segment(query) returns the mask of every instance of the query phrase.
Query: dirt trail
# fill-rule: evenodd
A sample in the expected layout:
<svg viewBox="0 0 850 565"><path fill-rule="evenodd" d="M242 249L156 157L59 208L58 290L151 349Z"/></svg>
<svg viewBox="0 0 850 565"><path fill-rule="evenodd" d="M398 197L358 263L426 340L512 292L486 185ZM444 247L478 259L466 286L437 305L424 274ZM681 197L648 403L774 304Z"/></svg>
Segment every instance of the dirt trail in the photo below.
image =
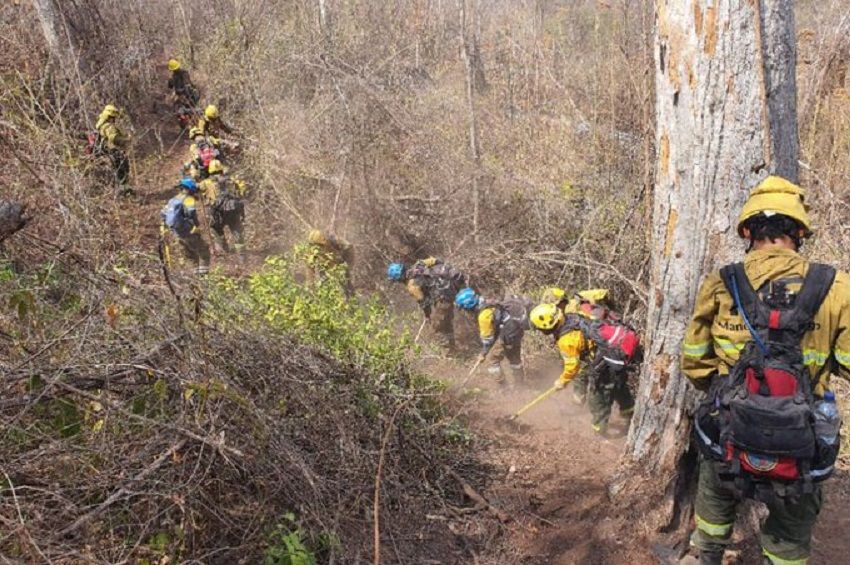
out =
<svg viewBox="0 0 850 565"><path fill-rule="evenodd" d="M504 537L480 556L479 562L499 564L646 563L653 562L650 554L636 547L629 532L622 531L622 520L605 517L612 512L605 486L616 467L624 442L622 421L614 410L611 422L612 439L601 439L593 433L587 408L573 403L571 389L557 393L522 416L516 425L505 423L504 419L550 386L559 372L556 355L532 360L528 382L520 386L501 388L483 370L470 380L464 390L471 427L486 447L483 456L497 478L487 486L485 495L492 503L512 516ZM423 369L461 383L466 377L468 367L444 361L425 361Z"/></svg>
<svg viewBox="0 0 850 565"><path fill-rule="evenodd" d="M485 447L482 455L496 477L483 492L490 502L510 514L513 519L493 544L477 559L477 563L539 565L650 563L663 562L651 552L650 542L638 516L633 516L629 508L619 508L608 497L607 486L616 470L625 442L623 435L601 440L593 433L587 408L573 403L571 388L556 394L522 416L517 426L505 424L504 419L551 385L559 370L557 357L542 355L531 360L530 380L525 385L512 388L500 388L482 371L460 391L471 426ZM848 563L850 552L850 514L847 504L850 499L850 461L845 461L835 477L825 485L825 505L814 534L812 564ZM757 534L739 522L733 547L726 559L727 565L760 562ZM422 369L458 384L465 379L471 362L464 366L454 362L425 360ZM610 430L616 433L622 424L615 407Z"/></svg>
<svg viewBox="0 0 850 565"><path fill-rule="evenodd" d="M126 248L141 250L145 253L155 254L159 240L160 211L167 201L176 194L175 185L181 174L182 166L189 158L189 142L185 128L181 129L174 114L166 104L160 104L145 114L137 127L138 135L134 137L131 184L136 194L124 200L118 211L121 224L130 228L122 231ZM253 229L250 216L252 207L248 204L246 226L249 245L242 262L232 255L212 256L211 266L221 268L226 275L239 276L259 268L266 256L280 250L268 248L260 249L250 245ZM194 279L193 268L184 262L177 244L172 238L170 246L176 274L189 280ZM206 211L202 206L199 215L202 225L206 225L205 215ZM205 227L204 237L212 247L211 234ZM239 172L239 166L231 164L235 171Z"/></svg>

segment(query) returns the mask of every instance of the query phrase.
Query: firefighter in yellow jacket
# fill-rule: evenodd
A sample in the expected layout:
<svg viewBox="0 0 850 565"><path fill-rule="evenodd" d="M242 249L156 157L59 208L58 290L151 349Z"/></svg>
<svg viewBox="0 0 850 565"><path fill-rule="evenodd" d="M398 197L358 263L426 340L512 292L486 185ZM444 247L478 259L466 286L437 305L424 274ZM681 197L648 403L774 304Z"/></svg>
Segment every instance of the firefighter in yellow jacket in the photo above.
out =
<svg viewBox="0 0 850 565"><path fill-rule="evenodd" d="M809 271L809 262L797 253L804 239L811 234L811 226L801 188L784 179L771 175L757 186L744 206L738 221L738 234L751 243L743 263L746 275L754 290L771 293L782 286L791 297L802 286L802 277ZM682 370L697 389L707 390L713 381L723 382L746 345L753 339L719 273L707 275L699 291L692 319L686 331L683 345ZM847 377L850 373L850 276L839 271L801 344L803 362L811 379L814 398L821 398L828 389L830 372ZM815 483L811 492L802 494L796 502L781 501L768 502L769 516L761 529L761 544L765 560L776 565L804 565L811 554L811 533L822 504L822 492L819 484ZM718 463L705 457L701 462L695 511L697 528L691 542L699 549L701 564L721 564L725 547L730 543L739 500L735 492L719 480Z"/></svg>
<svg viewBox="0 0 850 565"><path fill-rule="evenodd" d="M486 371L495 378L500 385L505 385L505 379L501 365L503 360L507 360L515 383L523 382L525 375L522 360L522 343L525 333L529 328L529 314L533 304L529 298L518 295L507 295L498 300L483 298L471 288L464 288L455 296L455 305L459 308L476 314L482 350L477 362L483 363L489 355L491 361Z"/></svg>
<svg viewBox="0 0 850 565"><path fill-rule="evenodd" d="M410 268L399 262L390 263L387 270L387 278L392 281L404 284L408 292L417 302L426 318L430 323L434 332L435 341L450 354L455 353L454 321L454 300L457 293L465 287L469 286L469 278L447 263L433 257L416 261Z"/></svg>
<svg viewBox="0 0 850 565"><path fill-rule="evenodd" d="M222 120L217 106L210 104L204 109L203 116L199 119L196 127L201 133L206 138L217 147L224 149L234 149L238 147L237 143L222 139L222 134L233 134L234 130Z"/></svg>
<svg viewBox="0 0 850 565"><path fill-rule="evenodd" d="M594 306L607 300L609 293L608 289L590 289L578 291L572 297L563 289L559 287L550 287L544 293L542 303L554 303L566 314L576 314L589 315L582 310L582 305L589 304ZM588 367L572 378L572 386L573 402L578 405L584 405L587 399L588 387ZM590 352L587 356L592 356L594 352Z"/></svg>
<svg viewBox="0 0 850 565"><path fill-rule="evenodd" d="M583 358L588 358L601 343L592 332L589 322L578 314L570 313L566 314L557 304L545 303L537 306L532 310L529 317L532 326L547 335L552 335L563 360L563 369L554 386L562 390L577 376L581 368ZM589 391L589 407L591 412L593 430L600 435L606 435L612 408L614 402L618 403L620 416L625 420L630 421L634 406L634 399L628 386L626 370L628 363L610 362L603 350L593 356L588 369L590 382Z"/></svg>
<svg viewBox="0 0 850 565"><path fill-rule="evenodd" d="M103 109L96 123L96 129L98 133L100 149L109 157L114 173L119 195L132 194L132 190L129 186L130 162L126 151L130 141L129 137L119 129L116 122L120 116L120 112L116 106L108 104Z"/></svg>
<svg viewBox="0 0 850 565"><path fill-rule="evenodd" d="M186 258L194 264L196 274L202 276L208 274L210 259L210 249L202 237L197 211L197 196L199 187L193 179L187 177L180 180L178 184L179 192L176 196L169 200L161 212L162 223L160 229L160 234L163 239L169 231L176 236Z"/></svg>
<svg viewBox="0 0 850 565"><path fill-rule="evenodd" d="M214 248L217 253L228 253L230 250L224 229L229 228L233 244L233 249L240 258L245 247L244 228L245 209L244 198L247 189L245 183L228 175L220 160L214 159L209 163L208 170L209 177L199 183L200 190L208 207L210 226L214 235Z"/></svg>
<svg viewBox="0 0 850 565"><path fill-rule="evenodd" d="M340 237L328 234L318 229L312 229L308 234L308 246L304 258L307 269L307 280L312 284L326 277L329 272L339 269L344 289L347 296L352 296L354 291L350 274L350 270L354 257L354 252L352 244Z"/></svg>
<svg viewBox="0 0 850 565"><path fill-rule="evenodd" d="M209 139L205 137L202 131L196 127L191 127L189 133L189 137L192 142L189 149L190 155L190 159L183 166L182 171L184 175L189 176L197 181L201 181L209 177L209 172L208 167L213 160L219 160L220 156L220 151Z"/></svg>

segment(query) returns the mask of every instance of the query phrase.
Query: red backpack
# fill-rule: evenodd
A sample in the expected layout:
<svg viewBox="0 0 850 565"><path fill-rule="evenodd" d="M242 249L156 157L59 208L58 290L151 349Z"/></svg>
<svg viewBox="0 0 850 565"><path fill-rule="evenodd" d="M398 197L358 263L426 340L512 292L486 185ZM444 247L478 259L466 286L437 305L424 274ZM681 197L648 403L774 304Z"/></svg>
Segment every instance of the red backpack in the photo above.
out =
<svg viewBox="0 0 850 565"><path fill-rule="evenodd" d="M199 143L197 148L198 152L198 157L197 159L204 169L207 169L211 161L218 158L219 154L218 150L211 144L206 142Z"/></svg>
<svg viewBox="0 0 850 565"><path fill-rule="evenodd" d="M87 133L87 144L85 150L86 154L98 157L105 155L105 149L102 137L99 132L95 130Z"/></svg>
<svg viewBox="0 0 850 565"><path fill-rule="evenodd" d="M594 342L599 351L599 355L609 364L619 367L628 366L635 358L640 346L640 338L636 331L625 323L612 318L598 320L586 319L582 321L586 337Z"/></svg>

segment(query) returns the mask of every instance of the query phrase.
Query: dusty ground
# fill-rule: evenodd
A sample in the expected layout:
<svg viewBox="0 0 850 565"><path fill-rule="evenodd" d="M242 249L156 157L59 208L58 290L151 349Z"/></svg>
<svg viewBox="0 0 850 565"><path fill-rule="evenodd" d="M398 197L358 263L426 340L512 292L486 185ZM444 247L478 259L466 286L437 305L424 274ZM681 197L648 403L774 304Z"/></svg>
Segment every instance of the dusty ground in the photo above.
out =
<svg viewBox="0 0 850 565"><path fill-rule="evenodd" d="M659 563L664 562L651 551L653 541L645 536L639 524L640 518L608 497L607 484L618 468L618 461L625 442L623 435L601 440L591 430L588 409L573 403L571 389L564 390L523 415L518 426L506 425L504 419L551 385L559 370L557 356L542 353L532 358L529 382L517 387L499 388L481 371L460 392L465 401L471 426L486 446L483 454L493 470L493 479L483 492L490 502L511 515L512 521L504 525L502 535L475 559L467 562L525 565ZM826 485L826 502L815 533L812 564L850 563L850 473L846 461L842 469ZM742 523L736 534L736 542L727 557L727 563L760 563L760 552L754 531ZM466 364L427 359L422 363L425 370L457 383L463 382L471 362ZM612 419L612 432L616 432L622 421L616 414Z"/></svg>
<svg viewBox="0 0 850 565"><path fill-rule="evenodd" d="M612 439L601 439L594 435L586 408L573 403L571 390L567 389L548 399L518 419L515 425L503 420L550 386L558 374L557 357L550 358L543 357L533 360L528 383L501 388L482 371L469 380L461 393L472 428L485 447L483 455L493 471L493 477L484 494L492 504L508 513L512 519L505 526L501 536L479 556L478 563L539 565L581 563L651 563L652 556L634 543L633 536L622 530L622 518L608 517L614 509L608 498L606 482L615 469L624 444L622 421L616 414L612 419ZM431 374L440 374L458 384L466 378L466 367L454 363L425 359L422 367Z"/></svg>

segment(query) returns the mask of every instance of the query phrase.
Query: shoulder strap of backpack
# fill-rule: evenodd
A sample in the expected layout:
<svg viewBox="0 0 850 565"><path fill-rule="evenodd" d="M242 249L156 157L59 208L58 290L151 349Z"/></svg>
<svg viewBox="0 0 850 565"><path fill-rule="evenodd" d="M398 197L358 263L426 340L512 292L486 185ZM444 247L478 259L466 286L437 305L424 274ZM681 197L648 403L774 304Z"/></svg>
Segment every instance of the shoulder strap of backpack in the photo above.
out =
<svg viewBox="0 0 850 565"><path fill-rule="evenodd" d="M736 303L737 307L743 306L746 310L747 315L751 317L754 315L755 304L760 300L748 277L743 262L737 262L724 267L720 270L721 278L734 301L736 293L739 297L740 305Z"/></svg>
<svg viewBox="0 0 850 565"><path fill-rule="evenodd" d="M810 265L795 303L795 308L799 310L808 322L812 321L829 292L835 279L836 271L833 267L824 264L814 263Z"/></svg>
<svg viewBox="0 0 850 565"><path fill-rule="evenodd" d="M749 332L763 354L769 355L770 350L750 321L756 313L756 304L760 300L746 274L743 263L739 262L723 267L720 272L722 280L733 299L733 301Z"/></svg>

